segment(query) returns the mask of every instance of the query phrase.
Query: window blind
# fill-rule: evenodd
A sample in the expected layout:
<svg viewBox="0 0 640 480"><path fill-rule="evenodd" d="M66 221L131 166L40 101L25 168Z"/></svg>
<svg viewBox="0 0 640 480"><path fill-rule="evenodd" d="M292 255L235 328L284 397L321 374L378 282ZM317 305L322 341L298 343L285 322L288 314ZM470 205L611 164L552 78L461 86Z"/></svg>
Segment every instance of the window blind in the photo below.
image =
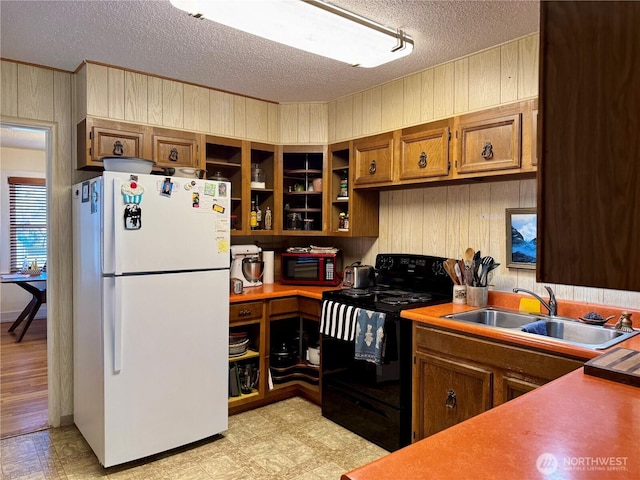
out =
<svg viewBox="0 0 640 480"><path fill-rule="evenodd" d="M47 256L47 205L45 180L41 178L15 177L9 177L9 205L10 213L9 217L10 243L10 268L12 272L20 271L26 261L29 265L36 260L40 269L46 264Z"/></svg>

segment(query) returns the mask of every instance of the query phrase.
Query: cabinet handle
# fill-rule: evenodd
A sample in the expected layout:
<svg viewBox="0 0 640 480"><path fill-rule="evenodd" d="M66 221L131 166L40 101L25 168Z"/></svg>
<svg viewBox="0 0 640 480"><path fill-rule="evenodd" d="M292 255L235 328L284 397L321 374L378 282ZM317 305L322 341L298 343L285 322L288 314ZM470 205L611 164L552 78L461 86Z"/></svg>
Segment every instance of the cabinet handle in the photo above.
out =
<svg viewBox="0 0 640 480"><path fill-rule="evenodd" d="M456 395L454 391L455 390L450 389L447 393L447 397L445 402L445 406L452 409L456 407L457 399Z"/></svg>
<svg viewBox="0 0 640 480"><path fill-rule="evenodd" d="M239 316L244 316L251 315L252 311L253 310L247 309L245 310L240 310L239 312Z"/></svg>
<svg viewBox="0 0 640 480"><path fill-rule="evenodd" d="M177 162L178 160L178 154L177 147L176 149L175 147L171 149L169 156L169 160L173 162Z"/></svg>
<svg viewBox="0 0 640 480"><path fill-rule="evenodd" d="M113 147L113 155L117 156L121 156L124 155L124 147L122 143L118 140L114 142Z"/></svg>
<svg viewBox="0 0 640 480"><path fill-rule="evenodd" d="M376 161L377 160L373 160L370 162L369 169L369 173L372 175L376 173L377 166Z"/></svg>
<svg viewBox="0 0 640 480"><path fill-rule="evenodd" d="M425 152L421 152L418 163L419 168L425 168L427 165L427 155Z"/></svg>
<svg viewBox="0 0 640 480"><path fill-rule="evenodd" d="M487 141L485 144L483 149L481 155L485 160L490 160L493 156L493 152L492 145L490 141Z"/></svg>

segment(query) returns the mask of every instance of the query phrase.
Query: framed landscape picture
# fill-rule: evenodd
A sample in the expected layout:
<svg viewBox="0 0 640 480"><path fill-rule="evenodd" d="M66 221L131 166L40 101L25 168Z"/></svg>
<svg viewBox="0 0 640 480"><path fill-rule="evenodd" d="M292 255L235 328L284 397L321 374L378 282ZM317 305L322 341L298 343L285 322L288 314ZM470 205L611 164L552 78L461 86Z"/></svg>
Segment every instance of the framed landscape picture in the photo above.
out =
<svg viewBox="0 0 640 480"><path fill-rule="evenodd" d="M532 208L510 208L506 209L506 262L508 268L536 269L537 222L536 207Z"/></svg>

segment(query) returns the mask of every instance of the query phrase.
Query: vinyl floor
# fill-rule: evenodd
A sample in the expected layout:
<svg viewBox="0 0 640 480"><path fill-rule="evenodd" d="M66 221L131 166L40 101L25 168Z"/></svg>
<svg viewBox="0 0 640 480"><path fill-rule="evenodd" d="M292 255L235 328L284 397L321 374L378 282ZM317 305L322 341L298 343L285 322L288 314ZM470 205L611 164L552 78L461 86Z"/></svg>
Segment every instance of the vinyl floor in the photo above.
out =
<svg viewBox="0 0 640 480"><path fill-rule="evenodd" d="M230 417L228 430L221 435L142 460L106 469L102 467L78 430L73 426L50 429L0 440L1 480L81 480L90 479L131 480L322 480L339 480L341 474L388 454L385 450L367 441L321 416L319 407L301 398L293 398Z"/></svg>

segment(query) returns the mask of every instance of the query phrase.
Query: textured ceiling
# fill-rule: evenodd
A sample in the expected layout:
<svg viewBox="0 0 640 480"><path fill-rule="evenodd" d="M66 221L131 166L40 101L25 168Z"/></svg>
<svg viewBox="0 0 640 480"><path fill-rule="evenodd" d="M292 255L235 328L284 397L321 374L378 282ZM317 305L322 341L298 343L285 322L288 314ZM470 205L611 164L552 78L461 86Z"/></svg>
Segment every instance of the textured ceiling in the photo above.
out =
<svg viewBox="0 0 640 480"><path fill-rule="evenodd" d="M415 41L415 50L410 56L373 69L361 69L293 49L204 20L198 20L175 8L167 1L13 1L1 0L0 54L3 58L74 71L84 59L136 70L276 102L330 101L509 40L538 31L539 1L334 0L332 3L388 26L405 30Z"/></svg>

